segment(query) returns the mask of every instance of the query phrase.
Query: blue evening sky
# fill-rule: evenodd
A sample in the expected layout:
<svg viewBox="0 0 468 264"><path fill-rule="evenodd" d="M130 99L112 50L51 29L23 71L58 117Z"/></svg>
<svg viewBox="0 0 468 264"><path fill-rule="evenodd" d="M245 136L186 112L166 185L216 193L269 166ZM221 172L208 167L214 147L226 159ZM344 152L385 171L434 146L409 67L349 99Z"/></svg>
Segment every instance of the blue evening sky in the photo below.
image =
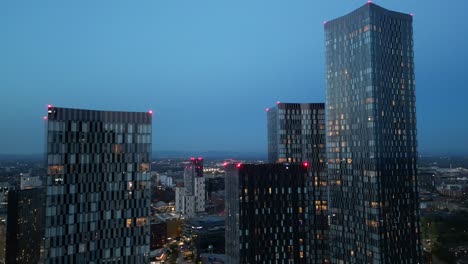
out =
<svg viewBox="0 0 468 264"><path fill-rule="evenodd" d="M323 102L325 98L325 75L323 22L348 13L364 4L362 0L142 0L85 0L75 1L49 0L33 1L14 0L0 2L0 153L26 154L44 152L44 126L42 118L49 103L57 106L106 110L154 111L153 150L198 151L212 150L266 152L266 115L264 109L275 104L277 100L285 102ZM468 67L468 24L466 16L468 0L377 0L373 2L389 9L414 14L418 126L420 153L468 152Z"/></svg>

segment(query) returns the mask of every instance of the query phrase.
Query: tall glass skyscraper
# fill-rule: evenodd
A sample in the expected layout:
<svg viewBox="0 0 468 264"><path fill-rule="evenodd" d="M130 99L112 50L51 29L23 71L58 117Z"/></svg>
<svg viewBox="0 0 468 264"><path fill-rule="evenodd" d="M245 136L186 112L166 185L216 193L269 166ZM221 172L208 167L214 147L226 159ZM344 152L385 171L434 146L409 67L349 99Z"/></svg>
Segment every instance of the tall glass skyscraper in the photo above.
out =
<svg viewBox="0 0 468 264"><path fill-rule="evenodd" d="M327 152L330 187L330 206L331 222L330 239L331 263L421 263L420 225L418 208L416 122L412 16L387 10L372 3L368 3L350 14L325 23L327 102Z"/></svg>
<svg viewBox="0 0 468 264"><path fill-rule="evenodd" d="M71 109L49 106L47 120L47 167L45 225L45 263L147 263L150 243L150 229L149 225L150 209L150 171L152 120L151 112L118 112Z"/></svg>

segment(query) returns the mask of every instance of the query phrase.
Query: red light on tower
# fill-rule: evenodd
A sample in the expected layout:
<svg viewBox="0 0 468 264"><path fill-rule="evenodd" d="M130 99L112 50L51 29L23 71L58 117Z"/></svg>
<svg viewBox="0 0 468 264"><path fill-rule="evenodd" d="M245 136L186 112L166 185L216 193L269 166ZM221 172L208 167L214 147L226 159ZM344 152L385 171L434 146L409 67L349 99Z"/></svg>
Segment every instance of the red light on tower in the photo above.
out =
<svg viewBox="0 0 468 264"><path fill-rule="evenodd" d="M203 158L199 157L198 159L199 161L203 160Z"/></svg>
<svg viewBox="0 0 468 264"><path fill-rule="evenodd" d="M47 120L49 118L47 116L43 116L43 120Z"/></svg>
<svg viewBox="0 0 468 264"><path fill-rule="evenodd" d="M47 108L52 108L52 106L53 105L49 104L48 103Z"/></svg>
<svg viewBox="0 0 468 264"><path fill-rule="evenodd" d="M153 110L149 110L148 112L151 116L153 114Z"/></svg>
<svg viewBox="0 0 468 264"><path fill-rule="evenodd" d="M223 165L225 167L229 166L228 165L228 162L224 162Z"/></svg>
<svg viewBox="0 0 468 264"><path fill-rule="evenodd" d="M323 21L323 24L326 25L327 23L327 21Z"/></svg>
<svg viewBox="0 0 468 264"><path fill-rule="evenodd" d="M367 3L370 4L373 2L370 0L368 0Z"/></svg>
<svg viewBox="0 0 468 264"><path fill-rule="evenodd" d="M308 168L310 164L308 163L310 162L303 162L303 166L306 168Z"/></svg>
<svg viewBox="0 0 468 264"><path fill-rule="evenodd" d="M414 16L414 14L412 13L409 15Z"/></svg>
<svg viewBox="0 0 468 264"><path fill-rule="evenodd" d="M265 111L268 112L269 112L269 108L266 108Z"/></svg>
<svg viewBox="0 0 468 264"><path fill-rule="evenodd" d="M277 101L276 104L279 105L280 103L280 101Z"/></svg>
<svg viewBox="0 0 468 264"><path fill-rule="evenodd" d="M192 161L194 161L196 159L192 157L192 158L189 159Z"/></svg>
<svg viewBox="0 0 468 264"><path fill-rule="evenodd" d="M236 166L237 168L241 168L242 164L240 163L239 162Z"/></svg>

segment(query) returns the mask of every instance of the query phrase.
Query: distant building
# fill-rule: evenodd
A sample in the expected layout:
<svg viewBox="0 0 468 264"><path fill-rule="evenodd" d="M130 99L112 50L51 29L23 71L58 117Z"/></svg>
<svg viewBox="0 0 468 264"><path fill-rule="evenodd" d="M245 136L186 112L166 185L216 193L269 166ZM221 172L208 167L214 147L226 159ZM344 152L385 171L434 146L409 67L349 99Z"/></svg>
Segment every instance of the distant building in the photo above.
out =
<svg viewBox="0 0 468 264"><path fill-rule="evenodd" d="M412 15L387 10L369 1L363 6L344 16L325 23L327 110L327 144L328 174L330 185L330 214L331 218L330 233L331 242L330 247L331 263L422 263L422 245L420 237L420 227L417 166L418 158L417 145L413 37Z"/></svg>
<svg viewBox="0 0 468 264"><path fill-rule="evenodd" d="M205 212L205 179L203 176L203 158L190 158L190 165L184 169L184 187L176 187L175 195L176 201L176 211L183 214L188 217L192 217L201 212Z"/></svg>
<svg viewBox="0 0 468 264"><path fill-rule="evenodd" d="M268 109L267 110L268 142L268 158L270 163L294 163L307 161L325 163L325 107L324 103L282 103L278 102L276 106Z"/></svg>
<svg viewBox="0 0 468 264"><path fill-rule="evenodd" d="M125 263L147 263L150 250L150 205L151 187L150 174L152 122L151 112L119 112L61 108L49 106L47 120L47 160L45 244L45 264L114 262Z"/></svg>
<svg viewBox="0 0 468 264"><path fill-rule="evenodd" d="M173 213L162 213L160 214L156 214L153 218L152 222L164 222L166 225L166 236L165 234L166 239L173 239L180 236L182 234L183 228L183 221L180 216L180 215Z"/></svg>
<svg viewBox="0 0 468 264"><path fill-rule="evenodd" d="M195 246L197 253L225 253L225 218L218 216L204 216L202 217L198 217L192 218L186 221L184 225L183 232L184 238L193 240L193 245Z"/></svg>
<svg viewBox="0 0 468 264"><path fill-rule="evenodd" d="M326 238L328 201L318 199L313 195L320 186L320 181L315 182L313 175L313 166L307 163L300 164L228 164L226 170L226 263L230 264L239 263L323 263L327 261L327 242Z"/></svg>
<svg viewBox="0 0 468 264"><path fill-rule="evenodd" d="M42 181L40 176L36 176L24 175L20 175L20 189L22 190L34 188L42 187Z"/></svg>
<svg viewBox="0 0 468 264"><path fill-rule="evenodd" d="M167 243L167 223L158 218L153 218L150 223L151 229L151 245L150 247L151 251L161 248Z"/></svg>
<svg viewBox="0 0 468 264"><path fill-rule="evenodd" d="M6 244L5 261L9 264L17 263L28 264L38 263L41 258L41 246L43 241L44 229L45 190L42 188L34 188L36 189L16 190L10 190L8 194L8 211L6 235Z"/></svg>
<svg viewBox="0 0 468 264"><path fill-rule="evenodd" d="M162 186L167 188L167 187L171 188L175 186L174 185L173 178L169 176L165 175L158 175L157 177L157 181L161 183Z"/></svg>

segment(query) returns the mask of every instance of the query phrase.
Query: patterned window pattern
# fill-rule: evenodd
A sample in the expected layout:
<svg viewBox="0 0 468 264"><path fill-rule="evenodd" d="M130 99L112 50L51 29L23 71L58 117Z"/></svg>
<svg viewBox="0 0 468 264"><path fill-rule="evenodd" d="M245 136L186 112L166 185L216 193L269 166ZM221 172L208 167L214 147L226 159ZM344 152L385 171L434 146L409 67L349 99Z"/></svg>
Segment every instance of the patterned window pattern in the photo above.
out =
<svg viewBox="0 0 468 264"><path fill-rule="evenodd" d="M244 164L240 165L228 165L226 183L226 245L227 263L324 263L328 260L327 243L327 208L328 204L326 200L317 200L310 194L316 192L317 187L313 182L313 168L300 164L265 164L259 165Z"/></svg>
<svg viewBox="0 0 468 264"><path fill-rule="evenodd" d="M150 236L149 224L150 208L150 164L152 119L149 113L118 112L98 111L49 107L47 127L47 158L48 174L46 182L45 263L100 263L104 261L111 263L145 263L148 259Z"/></svg>
<svg viewBox="0 0 468 264"><path fill-rule="evenodd" d="M327 115L327 152L330 189L330 203L331 225L330 230L331 246L330 251L332 263L421 263L421 252L418 204L416 127L412 16L383 9L375 4L369 3L348 15L326 23L325 28L326 45Z"/></svg>

